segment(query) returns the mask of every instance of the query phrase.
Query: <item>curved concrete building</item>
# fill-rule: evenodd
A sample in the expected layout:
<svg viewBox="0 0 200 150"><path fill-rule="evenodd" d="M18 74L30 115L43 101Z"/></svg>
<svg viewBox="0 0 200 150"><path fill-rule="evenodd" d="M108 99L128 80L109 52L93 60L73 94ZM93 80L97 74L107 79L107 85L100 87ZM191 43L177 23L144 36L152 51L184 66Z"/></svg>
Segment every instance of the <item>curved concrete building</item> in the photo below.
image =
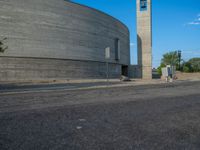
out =
<svg viewBox="0 0 200 150"><path fill-rule="evenodd" d="M4 53L0 53L0 80L6 81L17 80L32 80L55 79L67 79L98 78L106 78L105 49L106 47L110 47L111 51L109 62L109 71L110 77L120 77L121 74L127 74L128 67L130 62L129 32L126 26L114 18L106 14L91 8L64 0L0 0L0 39L9 38L3 43L9 47Z"/></svg>

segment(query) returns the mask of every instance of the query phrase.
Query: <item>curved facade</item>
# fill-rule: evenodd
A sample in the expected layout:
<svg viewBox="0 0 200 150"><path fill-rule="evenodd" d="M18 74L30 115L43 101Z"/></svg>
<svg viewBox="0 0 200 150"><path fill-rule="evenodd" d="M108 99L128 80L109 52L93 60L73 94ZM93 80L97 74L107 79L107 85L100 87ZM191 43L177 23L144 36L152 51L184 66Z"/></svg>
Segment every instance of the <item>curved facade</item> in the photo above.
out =
<svg viewBox="0 0 200 150"><path fill-rule="evenodd" d="M0 80L22 80L59 79L84 78L103 78L106 76L105 53L105 47L111 47L111 57L109 60L110 76L118 78L130 63L129 31L122 23L112 17L94 9L67 1L63 0L0 0L0 38L8 38L5 44L9 47L4 53L0 54ZM120 41L120 52L116 50L119 46L116 46L116 39ZM116 58L116 54L120 56L120 58Z"/></svg>

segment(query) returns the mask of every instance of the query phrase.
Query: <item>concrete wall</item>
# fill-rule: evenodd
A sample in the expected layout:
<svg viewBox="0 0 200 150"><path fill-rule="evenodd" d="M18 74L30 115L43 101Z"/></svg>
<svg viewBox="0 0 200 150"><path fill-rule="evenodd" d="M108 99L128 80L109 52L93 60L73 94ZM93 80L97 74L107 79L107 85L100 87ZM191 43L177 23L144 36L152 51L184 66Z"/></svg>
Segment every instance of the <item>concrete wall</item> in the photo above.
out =
<svg viewBox="0 0 200 150"><path fill-rule="evenodd" d="M141 71L139 71L139 76L144 79L152 79L152 13L151 8L152 10L151 1L152 0L147 0L147 10L143 11L140 10L140 0L137 0L137 32L138 50L138 67L141 68Z"/></svg>
<svg viewBox="0 0 200 150"><path fill-rule="evenodd" d="M52 59L46 58L48 59L34 58L19 58L4 57L0 58L0 76L3 77L4 81L8 81L23 80L45 80L66 79L76 79L97 78L106 78L106 65L105 63L86 61L65 60L57 59ZM115 78L119 78L119 74L121 74L121 67L120 65L112 64L110 62L109 66L110 74L109 72L109 77Z"/></svg>
<svg viewBox="0 0 200 150"><path fill-rule="evenodd" d="M27 66L24 66L24 61L33 60L42 62L43 59L48 59L52 61L62 60L69 60L83 62L87 61L96 64L105 62L105 54L104 49L109 46L111 49L111 58L109 62L116 65L116 70L121 65L130 65L129 31L126 26L112 17L94 9L67 1L61 0L0 0L0 38L8 37L8 39L5 44L9 47L4 54L0 54L0 63L8 59L12 59L12 64L8 61L4 62L4 66L0 64L1 68L1 80L9 80L9 78L2 75L9 74L8 71L15 71L17 72L16 80L24 77L19 75L20 74L18 66L16 69L14 59L18 65L27 69ZM115 40L117 37L120 41L121 47L120 60L115 60ZM71 72L76 72L83 70L83 68L73 68L78 70L70 72L67 71L65 76L70 77L75 75ZM86 76L91 77L91 76L95 77L100 76L95 73L86 72ZM36 67L34 74L34 78L37 78ZM27 78L31 78L32 74L27 74ZM11 70L6 67L8 66L13 66ZM21 65L19 59L23 59L22 63ZM118 77L122 71L118 71ZM105 70L97 71L98 72L105 72ZM64 64L70 67L71 63L69 64ZM30 61L27 63L31 63L35 63ZM56 78L56 70L54 78ZM42 78L46 78L44 74ZM115 77L115 72L112 73ZM58 72L63 70L61 68ZM20 73L27 73L25 71ZM39 71L42 68L38 68Z"/></svg>
<svg viewBox="0 0 200 150"><path fill-rule="evenodd" d="M141 77L141 69L142 71L141 66L137 65L130 65L129 68L129 77L132 78L140 79Z"/></svg>

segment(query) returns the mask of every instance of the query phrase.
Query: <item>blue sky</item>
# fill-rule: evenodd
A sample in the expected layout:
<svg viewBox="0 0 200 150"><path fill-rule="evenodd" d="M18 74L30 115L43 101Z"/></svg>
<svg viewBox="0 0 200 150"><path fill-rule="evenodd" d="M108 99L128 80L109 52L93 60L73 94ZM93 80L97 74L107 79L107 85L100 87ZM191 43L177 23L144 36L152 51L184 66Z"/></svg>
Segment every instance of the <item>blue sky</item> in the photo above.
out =
<svg viewBox="0 0 200 150"><path fill-rule="evenodd" d="M178 50L182 50L183 59L187 60L193 57L200 57L200 0L152 0L153 30L153 67L157 67L160 63L163 54L170 51ZM89 6L97 9L107 13L122 21L123 23L127 25L130 31L131 51L131 64L137 64L137 56L136 23L136 0L72 0L75 2Z"/></svg>

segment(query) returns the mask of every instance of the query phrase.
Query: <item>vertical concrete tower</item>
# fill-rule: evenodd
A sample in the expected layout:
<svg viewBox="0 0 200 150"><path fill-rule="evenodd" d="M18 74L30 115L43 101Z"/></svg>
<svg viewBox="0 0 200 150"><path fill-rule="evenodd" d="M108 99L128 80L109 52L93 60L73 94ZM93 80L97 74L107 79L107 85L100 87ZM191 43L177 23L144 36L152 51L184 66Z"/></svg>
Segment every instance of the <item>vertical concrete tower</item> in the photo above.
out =
<svg viewBox="0 0 200 150"><path fill-rule="evenodd" d="M151 0L137 0L137 28L138 54L138 60L139 74L138 76L143 79L152 79L152 5Z"/></svg>

